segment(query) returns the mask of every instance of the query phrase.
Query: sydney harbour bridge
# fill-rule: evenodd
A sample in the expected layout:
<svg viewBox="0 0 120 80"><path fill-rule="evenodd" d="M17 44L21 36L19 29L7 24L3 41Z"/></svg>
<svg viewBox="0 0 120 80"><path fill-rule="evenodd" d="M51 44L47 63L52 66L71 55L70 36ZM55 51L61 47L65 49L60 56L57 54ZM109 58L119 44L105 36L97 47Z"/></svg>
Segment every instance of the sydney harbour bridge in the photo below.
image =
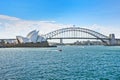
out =
<svg viewBox="0 0 120 80"><path fill-rule="evenodd" d="M106 45L115 45L116 43L115 35L113 34L111 34L108 36L105 35L95 31L89 29L77 27L70 27L68 28L64 28L53 31L44 35L44 36L47 40L56 39L60 39L60 43L62 44L63 43L63 39L87 39L91 40L95 39L96 40L100 40Z"/></svg>

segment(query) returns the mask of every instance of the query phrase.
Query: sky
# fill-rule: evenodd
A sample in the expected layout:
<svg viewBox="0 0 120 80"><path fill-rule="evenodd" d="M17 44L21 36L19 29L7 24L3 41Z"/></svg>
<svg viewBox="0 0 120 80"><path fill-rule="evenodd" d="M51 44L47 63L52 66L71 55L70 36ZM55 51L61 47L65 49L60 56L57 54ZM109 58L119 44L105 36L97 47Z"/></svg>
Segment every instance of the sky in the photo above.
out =
<svg viewBox="0 0 120 80"><path fill-rule="evenodd" d="M0 38L15 38L16 36L17 35L26 36L28 32L35 29L40 30L39 34L44 34L57 29L66 27L70 27L73 25L75 25L79 27L83 27L94 30L103 34L107 35L107 36L111 33L115 33L116 37L120 38L120 29L119 31L120 25L120 5L120 0L1 0L0 3Z"/></svg>

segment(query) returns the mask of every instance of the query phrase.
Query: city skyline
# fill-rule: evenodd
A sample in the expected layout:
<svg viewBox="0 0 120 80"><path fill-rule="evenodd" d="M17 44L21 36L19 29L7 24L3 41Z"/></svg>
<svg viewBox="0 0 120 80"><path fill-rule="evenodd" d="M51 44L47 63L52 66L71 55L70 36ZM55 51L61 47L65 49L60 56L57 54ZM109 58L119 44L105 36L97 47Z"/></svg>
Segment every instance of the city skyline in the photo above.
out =
<svg viewBox="0 0 120 80"><path fill-rule="evenodd" d="M118 0L112 1L114 0L91 0L93 1L85 0L26 0L22 1L16 0L14 2L11 0L5 0L0 2L1 7L0 5L0 38L14 38L18 35L24 36L25 35L29 32L35 29L40 30L40 34L44 34L51 31L62 28L66 27L70 27L74 25L75 25L78 27L83 27L94 30L98 32L102 33L108 36L109 34L114 33L115 33L116 37L120 38L120 32L119 28L120 24L119 23L120 17L120 13L119 8L120 10L120 4L119 6L120 1Z"/></svg>

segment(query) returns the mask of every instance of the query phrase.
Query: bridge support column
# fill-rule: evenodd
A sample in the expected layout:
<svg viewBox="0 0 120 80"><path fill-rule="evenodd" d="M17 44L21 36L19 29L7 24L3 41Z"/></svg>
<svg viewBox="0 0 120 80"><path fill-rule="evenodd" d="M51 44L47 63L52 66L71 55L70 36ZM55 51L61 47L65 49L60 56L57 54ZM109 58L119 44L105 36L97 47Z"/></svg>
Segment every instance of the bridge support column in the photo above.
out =
<svg viewBox="0 0 120 80"><path fill-rule="evenodd" d="M60 44L63 44L63 40L64 39L60 38Z"/></svg>
<svg viewBox="0 0 120 80"><path fill-rule="evenodd" d="M114 34L110 34L109 36L110 40L109 41L109 45L116 45L116 41L115 36Z"/></svg>

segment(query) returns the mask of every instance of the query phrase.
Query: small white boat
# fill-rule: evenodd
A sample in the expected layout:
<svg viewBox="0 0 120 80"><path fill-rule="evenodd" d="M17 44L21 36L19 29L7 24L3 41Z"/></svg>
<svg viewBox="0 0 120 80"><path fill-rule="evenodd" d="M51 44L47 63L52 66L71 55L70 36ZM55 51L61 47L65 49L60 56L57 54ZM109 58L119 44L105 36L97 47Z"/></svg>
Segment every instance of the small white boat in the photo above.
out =
<svg viewBox="0 0 120 80"><path fill-rule="evenodd" d="M57 50L61 52L63 50L61 49Z"/></svg>

